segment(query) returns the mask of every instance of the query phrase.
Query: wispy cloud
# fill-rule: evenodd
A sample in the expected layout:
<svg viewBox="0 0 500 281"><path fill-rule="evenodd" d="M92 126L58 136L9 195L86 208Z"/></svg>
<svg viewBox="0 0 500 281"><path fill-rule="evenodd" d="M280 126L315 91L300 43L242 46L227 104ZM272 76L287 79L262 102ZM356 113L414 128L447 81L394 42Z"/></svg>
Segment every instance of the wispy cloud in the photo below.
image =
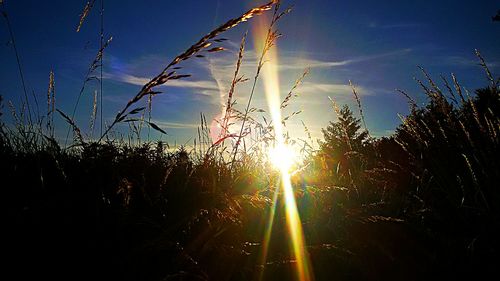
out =
<svg viewBox="0 0 500 281"><path fill-rule="evenodd" d="M156 120L155 119L154 123L162 128L179 129L190 129L199 127L199 124L190 123L172 122Z"/></svg>
<svg viewBox="0 0 500 281"><path fill-rule="evenodd" d="M350 65L356 63L364 62L383 58L392 57L403 55L408 53L412 51L411 47L403 49L370 55L364 55L349 59L340 61L317 60L315 59L297 59L294 61L289 61L287 64L286 62L278 66L283 70L294 69L304 69L304 67L319 68L330 68L334 67Z"/></svg>
<svg viewBox="0 0 500 281"><path fill-rule="evenodd" d="M314 58L305 58L283 51L276 66L282 74L280 76L284 79L280 79L282 89L288 89L296 76L307 67L314 69L322 69L326 70L379 59L396 58L408 54L413 49L408 48L367 55L362 55L344 60L325 60ZM218 86L219 100L220 104L224 104L230 83L234 74L236 55L233 51L210 58L208 62L200 66L207 68L207 72ZM296 90L303 95L311 95L322 94L326 98L325 94L333 95L348 96L351 94L351 89L347 82L341 83L331 83L317 79L317 77L307 77L305 82ZM246 50L240 70L240 75L242 74L249 78L253 77L257 64L257 56L253 50ZM250 91L249 87L249 83L238 86L236 99L245 99ZM356 87L360 95L369 95L370 93L363 87ZM317 103L314 101L304 101L304 103ZM215 90L211 90L211 94L216 94ZM277 62L266 62L272 64Z"/></svg>
<svg viewBox="0 0 500 281"><path fill-rule="evenodd" d="M171 87L188 88L202 90L196 92L206 94L210 94L214 91L218 91L219 88L215 82L210 80L199 80L195 81L189 80L182 80L180 79L176 80L171 80L160 87ZM141 86L145 84L151 80L145 77L140 77L120 72L116 72L110 73L108 72L103 76L107 79L134 85Z"/></svg>
<svg viewBox="0 0 500 281"><path fill-rule="evenodd" d="M350 85L346 84L319 83L308 82L304 82L297 91L303 94L309 94L326 93L334 95L340 95L351 94L352 92ZM369 92L363 87L355 86L356 90L359 95L369 95Z"/></svg>
<svg viewBox="0 0 500 281"><path fill-rule="evenodd" d="M233 76L236 58L235 50L209 58L207 62L206 60L194 66L202 69L194 70L194 72L199 72L200 70L208 75L209 79L198 80L182 79L169 81L161 87L173 87L196 90L195 93L210 96L218 97L220 103L222 104ZM291 55L286 52L282 52L279 62L277 66L280 71L301 71L308 67L315 69L326 69L347 66L353 64L392 57L397 57L409 53L413 49L407 48L380 53L367 55L362 55L342 60L325 60L314 58L307 58L299 57L295 54ZM132 74L127 69L143 73L142 69L144 65L154 65L160 59L155 56L148 56L143 59L139 59L132 63L123 64L105 73L105 78L111 80L132 85L141 86L145 84L149 81L148 77ZM350 90L348 85L325 83L321 81L316 81L316 83L307 83L302 86L301 92L345 92ZM247 77L251 77L255 71L256 67L257 56L253 50L247 50L241 68L240 73ZM358 89L361 95L365 91ZM247 92L244 85L243 92ZM289 85L282 85L286 88Z"/></svg>
<svg viewBox="0 0 500 281"><path fill-rule="evenodd" d="M314 68L331 68L344 66L374 60L391 57L395 57L407 54L411 52L412 48L405 48L396 50L374 54L368 55L362 55L344 60L323 60L319 59L298 57L295 55L289 55L284 52L281 55L277 66L279 70L302 70L307 67ZM209 67L217 69L233 68L235 59L231 59L235 54L230 54L231 58L229 55L221 56L211 59L211 63ZM246 50L244 60L242 66L243 71L249 68L253 69L257 67L257 62L256 64L257 56L253 50ZM275 63L274 61L269 63Z"/></svg>
<svg viewBox="0 0 500 281"><path fill-rule="evenodd" d="M442 59L443 63L447 65L462 67L475 67L480 66L480 62L478 58L476 57L454 56L443 56ZM495 68L499 66L500 66L500 63L497 61L487 61L486 64L489 68Z"/></svg>
<svg viewBox="0 0 500 281"><path fill-rule="evenodd" d="M299 59L301 58L293 60L285 60L277 67L281 70L300 70L306 67L315 68L329 68L348 65L354 62L353 60L333 61L329 61L325 60L325 61L313 59Z"/></svg>

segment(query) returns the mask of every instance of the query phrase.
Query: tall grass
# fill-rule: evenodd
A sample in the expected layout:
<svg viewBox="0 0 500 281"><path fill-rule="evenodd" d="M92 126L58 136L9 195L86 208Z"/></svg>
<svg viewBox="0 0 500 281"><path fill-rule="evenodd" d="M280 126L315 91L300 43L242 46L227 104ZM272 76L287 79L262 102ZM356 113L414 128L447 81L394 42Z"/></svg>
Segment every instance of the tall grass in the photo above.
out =
<svg viewBox="0 0 500 281"><path fill-rule="evenodd" d="M27 117L28 123L31 124L32 122L32 113L30 103L28 96L27 85L26 87L25 77L23 69L19 52L17 48L16 42L13 30L8 14L6 10L5 3L2 1L0 4L1 9L2 7L1 13L5 20L9 33L10 39L14 52L16 60L20 78L23 90L24 98L21 103L26 107L28 112Z"/></svg>
<svg viewBox="0 0 500 281"><path fill-rule="evenodd" d="M154 88L164 84L170 80L181 79L192 76L189 74L177 74L175 69L180 62L190 59L201 51L216 52L223 50L221 47L215 47L208 49L213 43L217 43L216 38L218 35L236 26L242 22L246 21L256 15L258 15L271 8L274 2L270 2L270 3L251 9L239 17L228 21L224 24L213 30L202 38L197 42L172 60L160 73L145 84L136 96L129 100L123 109L118 113L113 121L104 132L99 139L100 142L114 126L119 123L124 121L129 115L133 115L143 110L145 108L135 108L128 112L129 108L141 100L144 96L160 93L154 91ZM155 129L159 128L152 123L148 123Z"/></svg>
<svg viewBox="0 0 500 281"><path fill-rule="evenodd" d="M74 118L57 108L55 74L50 71L47 92L47 114L39 114L34 124L26 121L27 108L9 105L15 124L0 123L0 169L4 186L1 202L5 210L6 266L19 279L50 277L54 279L156 280L255 280L259 275L268 280L288 280L295 261L290 253L284 208L280 195L279 172L271 167L264 149L276 139L272 124L262 116L254 116L264 111L250 106L266 50L279 38L275 25L284 13L274 1L253 9L213 30L175 58L129 100L97 140L92 142L98 107L102 110L102 92L94 94L88 135L80 129ZM403 90L398 91L409 101L410 111L392 136L376 139L369 135L360 98L355 86L350 83L360 116L331 100L338 119L323 130L324 138L316 150L308 126L302 122L307 140L286 139L301 147L304 160L292 173L292 181L314 271L317 280L390 280L468 277L479 278L497 269L499 245L498 241L500 194L496 186L500 176L497 158L500 141L500 84L488 67L485 59L476 51L480 65L484 68L487 86L470 94L460 83L456 76L437 82L421 67L423 81L416 79L429 102L421 107ZM191 146L172 147L166 142L141 141L142 124L164 133L151 119L153 97L160 94L156 88L172 80L187 78L190 74L180 73L181 62L222 50L220 34L253 17L272 9L274 4L274 11L245 110L240 112L233 106L238 84L246 81L239 71L244 57L246 34L241 40L219 134L214 141L205 114L200 114L200 126ZM69 124L76 137L70 146L62 148L55 138L54 115L56 111ZM268 259L264 263L259 255L270 213L274 216ZM294 100L296 90L309 73L308 68L293 84L280 106L284 112ZM102 45L88 72L79 95L83 93L86 83L95 76L108 42ZM128 140L109 137L119 123L131 125ZM95 1L88 1L80 17L79 31ZM239 134L230 133L229 126L242 122ZM283 114L284 125L300 111ZM0 118L4 109L0 95Z"/></svg>

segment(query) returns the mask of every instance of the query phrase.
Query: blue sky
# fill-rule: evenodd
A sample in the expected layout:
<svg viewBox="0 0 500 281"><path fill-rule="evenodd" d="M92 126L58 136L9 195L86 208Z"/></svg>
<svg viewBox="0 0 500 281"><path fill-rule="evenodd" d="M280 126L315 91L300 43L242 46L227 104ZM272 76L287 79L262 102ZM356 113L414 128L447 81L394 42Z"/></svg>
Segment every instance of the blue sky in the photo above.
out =
<svg viewBox="0 0 500 281"><path fill-rule="evenodd" d="M302 120L317 138L321 136L320 129L336 118L328 99L328 95L340 103L355 104L347 83L351 79L360 93L368 127L374 136L389 135L399 123L398 113L407 114L407 101L394 90L402 88L422 104L426 100L412 77L422 78L416 65L421 65L437 80L440 74L447 76L454 72L465 87L471 90L486 85L486 78L474 54L475 47L480 50L495 75L500 71L500 22L492 22L491 18L500 7L499 1L356 1L297 0L283 2L283 6L293 5L293 11L279 22L279 29L284 36L278 40L280 79L283 97L306 67L311 67L311 73L297 90L298 95L284 114L299 110L304 111L288 122L287 127L294 136L303 137ZM113 40L105 54L104 69L104 119L110 122L121 107L140 90L141 85L160 72L168 62L216 26L265 1L206 0L160 1L109 1L105 2L105 37L113 36ZM55 71L57 107L65 112L71 112L87 70L98 49L99 15L97 4L87 18L79 34L75 32L80 12L87 1L13 1L5 0L5 7L11 21L29 92L33 92L44 105L50 69ZM251 35L255 23L251 20L222 35L230 40L221 44L228 50L184 63L184 71L194 76L159 89L165 93L155 97L153 104L153 121L166 130L169 135L161 137L172 143L184 143L196 134L200 111L210 120L218 115L233 72L239 41L246 30L250 31L242 72L248 79L254 76L256 56ZM0 95L18 105L22 89L12 46L4 18L0 22ZM85 132L88 127L95 83L88 83L75 120ZM243 107L249 94L250 81L238 88L235 95L239 108ZM265 99L259 84L253 105L266 109ZM59 119L57 133L65 135L67 126Z"/></svg>

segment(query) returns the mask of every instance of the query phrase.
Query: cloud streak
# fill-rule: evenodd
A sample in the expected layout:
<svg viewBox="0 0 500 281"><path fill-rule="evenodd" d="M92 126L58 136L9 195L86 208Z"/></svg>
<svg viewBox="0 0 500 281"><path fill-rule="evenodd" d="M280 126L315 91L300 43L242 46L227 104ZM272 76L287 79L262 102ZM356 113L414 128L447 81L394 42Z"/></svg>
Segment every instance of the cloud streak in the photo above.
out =
<svg viewBox="0 0 500 281"><path fill-rule="evenodd" d="M236 57L234 52L229 52L224 55L213 57L199 65L203 71L207 71L210 79L200 80L191 80L187 79L171 80L159 87L170 87L197 90L193 92L200 94L210 96L218 94L221 104L226 93L234 72ZM280 71L301 71L308 67L315 69L326 69L345 66L380 59L405 55L413 50L409 48L369 55L365 55L338 61L296 57L283 52L280 58L277 66ZM146 77L133 75L117 69L111 71L105 73L104 77L110 80L138 86L142 86L151 80ZM318 80L317 83L307 83L302 87L301 91L305 93L313 91L320 92L340 92L351 91L348 85L324 83ZM240 71L248 77L252 77L256 67L257 56L253 50L247 50ZM139 60L135 63L127 66L130 69L136 69L135 65L144 65L143 61ZM149 61L152 60L151 56L144 58ZM362 95L363 90L358 89ZM196 72L196 68L192 71Z"/></svg>
<svg viewBox="0 0 500 281"><path fill-rule="evenodd" d="M182 88L195 89L202 90L197 92L204 94L208 94L214 91L218 91L219 89L217 85L214 81L208 80L186 80L179 79L175 80L170 80L163 85L158 87L173 87ZM133 85L142 86L150 81L150 79L145 77L140 77L120 72L115 72L111 73L105 73L104 78L111 80L121 82Z"/></svg>
<svg viewBox="0 0 500 281"><path fill-rule="evenodd" d="M319 83L305 82L298 88L298 92L302 94L326 93L333 94L350 94L352 91L350 85L346 84ZM361 95L369 95L365 88L359 86L355 86L357 93Z"/></svg>
<svg viewBox="0 0 500 281"><path fill-rule="evenodd" d="M370 61L384 58L401 56L409 53L413 51L411 48L407 48L369 55L363 55L349 59L336 61L330 60L323 60L311 58L304 58L288 55L285 53L280 54L279 62L277 66L279 70L302 70L307 67L314 68L331 68L351 65L352 64ZM234 60L227 55L222 57L212 58L209 67L225 69L234 67ZM242 64L242 69L255 68L257 67L257 56L253 50L247 50ZM232 57L235 54L231 54Z"/></svg>
<svg viewBox="0 0 500 281"><path fill-rule="evenodd" d="M410 48L402 49L388 52L371 55L360 56L355 58L339 61L331 61L325 60L325 61L313 59L299 59L292 62L284 63L278 66L282 70L293 70L304 69L305 67L318 68L330 68L350 65L352 64L390 57L398 56L406 54L412 51L411 47Z"/></svg>
<svg viewBox="0 0 500 281"><path fill-rule="evenodd" d="M173 129L187 129L198 128L200 124L188 123L172 122L155 120L154 123L162 128Z"/></svg>
<svg viewBox="0 0 500 281"><path fill-rule="evenodd" d="M473 58L466 57L462 56L443 56L441 60L444 64L453 66L464 67L477 67L481 65L479 60L477 57L473 59ZM497 68L500 64L498 61L487 61L486 64L489 68Z"/></svg>

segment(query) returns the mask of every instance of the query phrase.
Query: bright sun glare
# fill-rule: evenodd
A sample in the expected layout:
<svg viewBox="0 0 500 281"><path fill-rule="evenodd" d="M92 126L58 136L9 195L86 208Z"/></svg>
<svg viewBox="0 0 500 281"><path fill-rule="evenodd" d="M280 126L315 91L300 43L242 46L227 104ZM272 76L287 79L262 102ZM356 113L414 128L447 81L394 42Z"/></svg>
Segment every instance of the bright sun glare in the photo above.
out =
<svg viewBox="0 0 500 281"><path fill-rule="evenodd" d="M271 162L274 166L282 171L286 171L289 172L292 167L295 163L297 158L295 151L285 144L279 144L274 147L269 148L268 155Z"/></svg>
<svg viewBox="0 0 500 281"><path fill-rule="evenodd" d="M310 260L307 251L302 226L295 199L294 191L292 186L289 172L296 159L294 151L287 145L283 136L284 130L282 125L280 88L279 78L277 49L275 44L266 52L266 62L262 68L262 77L265 94L272 120L276 141L276 145L268 151L268 155L273 165L277 167L280 171L281 177L280 192L275 193L284 197L288 231L288 238L291 252L292 252L296 262L295 267L297 280L302 281L315 280L311 270ZM276 205L277 196L273 197L273 208L271 212L264 239L261 259L264 264L266 262L274 217L274 209ZM261 24L256 30L255 39L258 46L264 46L265 35L267 28Z"/></svg>

